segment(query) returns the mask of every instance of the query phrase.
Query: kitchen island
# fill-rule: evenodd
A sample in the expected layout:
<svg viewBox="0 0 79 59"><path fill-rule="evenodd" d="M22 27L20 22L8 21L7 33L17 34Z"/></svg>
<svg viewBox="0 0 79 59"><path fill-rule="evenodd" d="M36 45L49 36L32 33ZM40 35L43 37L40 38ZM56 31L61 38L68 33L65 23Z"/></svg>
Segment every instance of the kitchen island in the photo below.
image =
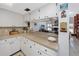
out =
<svg viewBox="0 0 79 59"><path fill-rule="evenodd" d="M10 39L11 38L15 38L15 36L17 40L17 37L25 37L23 38L28 39L38 44L46 47L50 49L55 51L56 53L58 50L58 46L57 42L58 41L54 42L48 40L48 36L50 36L50 35L56 38L57 39L58 39L57 35L53 33L50 34L41 32L30 32L26 33L23 33L15 35L10 35L2 36L1 35L0 40ZM22 39L21 38L21 40L22 40Z"/></svg>
<svg viewBox="0 0 79 59"><path fill-rule="evenodd" d="M36 32L30 32L32 33L28 33L24 35L23 36L31 40L43 45L49 48L57 50L58 49L58 45L57 41L55 42L49 41L48 38L49 35L46 35L49 33ZM57 39L58 41L58 39L57 35L53 33L53 36L51 33L51 36L55 37Z"/></svg>

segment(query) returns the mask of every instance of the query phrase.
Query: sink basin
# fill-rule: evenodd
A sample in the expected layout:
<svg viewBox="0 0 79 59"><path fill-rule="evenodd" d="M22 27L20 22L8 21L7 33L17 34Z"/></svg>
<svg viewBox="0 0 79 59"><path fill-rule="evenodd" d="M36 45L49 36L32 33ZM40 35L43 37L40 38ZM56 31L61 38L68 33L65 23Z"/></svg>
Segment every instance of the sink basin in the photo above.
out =
<svg viewBox="0 0 79 59"><path fill-rule="evenodd" d="M56 38L54 37L48 37L48 40L51 41L56 42Z"/></svg>

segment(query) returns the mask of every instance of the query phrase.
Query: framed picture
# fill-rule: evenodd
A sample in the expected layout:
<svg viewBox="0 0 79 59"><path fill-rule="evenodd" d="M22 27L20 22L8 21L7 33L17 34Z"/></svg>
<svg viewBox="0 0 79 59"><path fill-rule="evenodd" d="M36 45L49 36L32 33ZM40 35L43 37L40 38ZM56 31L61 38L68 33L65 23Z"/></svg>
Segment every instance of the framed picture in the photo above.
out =
<svg viewBox="0 0 79 59"><path fill-rule="evenodd" d="M64 4L60 4L60 10L67 10L68 8L68 3L62 3Z"/></svg>
<svg viewBox="0 0 79 59"><path fill-rule="evenodd" d="M60 25L60 32L67 32L67 22L61 22Z"/></svg>
<svg viewBox="0 0 79 59"><path fill-rule="evenodd" d="M66 18L66 11L64 9L61 13L61 18Z"/></svg>

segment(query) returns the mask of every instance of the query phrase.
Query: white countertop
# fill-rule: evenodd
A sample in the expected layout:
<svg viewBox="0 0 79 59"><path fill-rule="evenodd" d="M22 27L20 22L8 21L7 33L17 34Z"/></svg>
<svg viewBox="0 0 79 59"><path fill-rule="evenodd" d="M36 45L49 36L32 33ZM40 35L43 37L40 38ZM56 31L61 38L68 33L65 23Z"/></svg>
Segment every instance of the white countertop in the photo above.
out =
<svg viewBox="0 0 79 59"><path fill-rule="evenodd" d="M29 33L25 33L14 35L8 35L2 36L1 35L0 40L7 39L15 37L16 37L20 36L18 37L22 36L31 40L45 46L51 49L53 49L57 51L58 47L58 46L57 42L53 42L49 41L47 36L46 35L48 34L44 33L35 32L31 33L33 32ZM55 34L51 34L51 35L56 36ZM57 39L57 38L56 37L56 39Z"/></svg>

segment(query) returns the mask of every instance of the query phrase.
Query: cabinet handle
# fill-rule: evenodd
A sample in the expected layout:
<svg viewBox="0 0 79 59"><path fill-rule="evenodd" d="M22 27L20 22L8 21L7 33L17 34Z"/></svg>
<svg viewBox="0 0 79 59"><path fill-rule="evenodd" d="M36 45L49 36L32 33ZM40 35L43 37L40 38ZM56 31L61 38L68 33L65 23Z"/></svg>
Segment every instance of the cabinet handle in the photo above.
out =
<svg viewBox="0 0 79 59"><path fill-rule="evenodd" d="M28 40L27 41L28 43Z"/></svg>
<svg viewBox="0 0 79 59"><path fill-rule="evenodd" d="M39 54L39 51L38 52Z"/></svg>
<svg viewBox="0 0 79 59"><path fill-rule="evenodd" d="M23 43L26 44L26 42Z"/></svg>
<svg viewBox="0 0 79 59"><path fill-rule="evenodd" d="M42 54L40 51L40 56Z"/></svg>
<svg viewBox="0 0 79 59"><path fill-rule="evenodd" d="M44 50L47 52L47 49Z"/></svg>
<svg viewBox="0 0 79 59"><path fill-rule="evenodd" d="M5 41L7 41L6 39Z"/></svg>
<svg viewBox="0 0 79 59"><path fill-rule="evenodd" d="M38 51L38 52L41 56L42 53Z"/></svg>
<svg viewBox="0 0 79 59"><path fill-rule="evenodd" d="M32 48L32 46L29 47Z"/></svg>
<svg viewBox="0 0 79 59"><path fill-rule="evenodd" d="M35 44L34 45L35 47Z"/></svg>
<svg viewBox="0 0 79 59"><path fill-rule="evenodd" d="M15 42L10 42L10 44L13 44Z"/></svg>

